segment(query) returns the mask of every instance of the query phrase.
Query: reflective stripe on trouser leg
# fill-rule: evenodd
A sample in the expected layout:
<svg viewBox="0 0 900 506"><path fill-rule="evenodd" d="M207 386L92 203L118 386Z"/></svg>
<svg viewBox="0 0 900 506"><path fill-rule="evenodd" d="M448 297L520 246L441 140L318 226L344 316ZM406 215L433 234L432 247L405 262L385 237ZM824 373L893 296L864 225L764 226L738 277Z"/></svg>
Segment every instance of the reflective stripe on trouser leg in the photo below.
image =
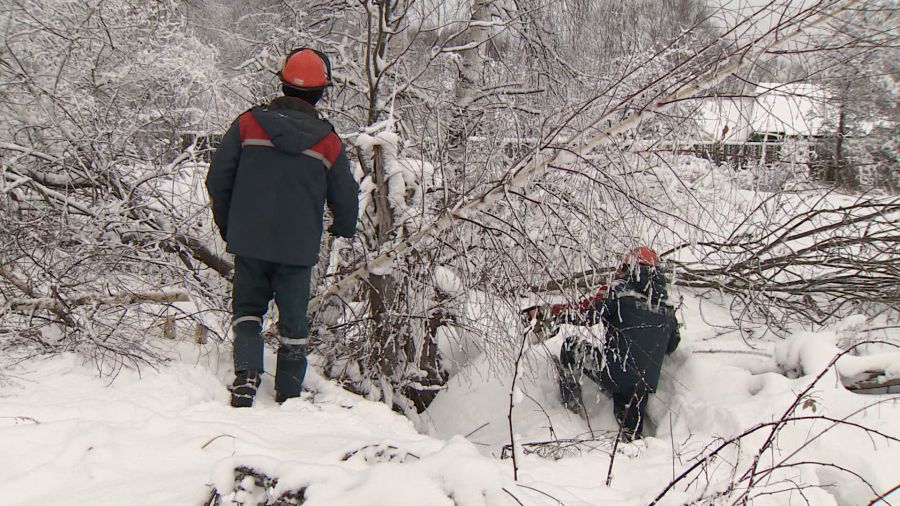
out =
<svg viewBox="0 0 900 506"><path fill-rule="evenodd" d="M232 327L236 327L237 325L246 321L253 321L258 323L261 328L262 324L262 318L255 316L243 316L238 318L237 318L232 321Z"/></svg>
<svg viewBox="0 0 900 506"><path fill-rule="evenodd" d="M235 319L232 325L234 330L233 354L234 362L234 367L236 372L250 370L262 371L264 367L262 358L264 345L261 335L262 325L262 320L258 317L245 316Z"/></svg>
<svg viewBox="0 0 900 506"><path fill-rule="evenodd" d="M291 345L296 346L300 345L305 346L308 344L308 337L294 338L280 337L279 340L281 345Z"/></svg>
<svg viewBox="0 0 900 506"><path fill-rule="evenodd" d="M306 344L309 333L307 315L312 267L306 266L279 265L272 279L276 302L279 310L279 319L278 326L281 344L278 351L275 383L277 392L286 398L296 397L300 395L307 367Z"/></svg>
<svg viewBox="0 0 900 506"><path fill-rule="evenodd" d="M262 329L262 317L268 309L269 302L273 297L273 287L270 279L274 266L269 262L237 255L235 259L235 267L233 279L233 293L232 308L234 332L234 363L236 371L252 369L263 371L263 355L264 345L260 333Z"/></svg>

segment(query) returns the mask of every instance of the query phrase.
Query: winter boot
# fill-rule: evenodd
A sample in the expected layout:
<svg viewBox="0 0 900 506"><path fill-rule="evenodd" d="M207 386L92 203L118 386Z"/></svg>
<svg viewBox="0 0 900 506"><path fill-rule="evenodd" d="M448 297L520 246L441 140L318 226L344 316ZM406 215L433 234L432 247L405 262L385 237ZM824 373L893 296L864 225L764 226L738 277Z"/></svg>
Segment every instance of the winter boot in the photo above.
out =
<svg viewBox="0 0 900 506"><path fill-rule="evenodd" d="M236 376L231 388L231 407L251 407L256 393L261 381L260 373L256 370L247 370L245 371L237 371Z"/></svg>
<svg viewBox="0 0 900 506"><path fill-rule="evenodd" d="M583 411L582 391L581 386L571 373L564 369L561 373L559 383L561 402L569 411L576 415L581 415Z"/></svg>
<svg viewBox="0 0 900 506"><path fill-rule="evenodd" d="M281 403L290 398L300 397L302 391L302 387L307 367L306 349L304 345L282 344L279 348L277 354L277 364L275 381L276 397L276 402Z"/></svg>
<svg viewBox="0 0 900 506"><path fill-rule="evenodd" d="M642 438L642 433L646 408L647 396L641 391L623 394L619 393L613 393L614 407L614 415L621 429L622 439L625 442L630 442Z"/></svg>

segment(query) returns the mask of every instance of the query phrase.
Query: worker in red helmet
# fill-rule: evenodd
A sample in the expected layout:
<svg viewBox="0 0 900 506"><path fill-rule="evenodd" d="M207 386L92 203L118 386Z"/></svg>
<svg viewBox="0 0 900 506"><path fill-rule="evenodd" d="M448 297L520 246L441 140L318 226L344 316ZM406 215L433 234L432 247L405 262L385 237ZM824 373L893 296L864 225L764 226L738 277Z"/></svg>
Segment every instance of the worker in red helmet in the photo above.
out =
<svg viewBox="0 0 900 506"><path fill-rule="evenodd" d="M307 365L306 348L309 331L307 315L312 267L317 263L323 229L324 205L328 205L333 217L329 233L348 238L355 234L358 211L358 185L352 174L344 146L331 124L321 118L315 106L331 82L331 68L327 56L313 49L301 48L292 51L285 59L279 72L283 95L262 106L254 107L240 115L226 132L212 160L206 181L215 223L235 260L232 301L234 338L233 351L235 378L231 388L231 404L235 407L251 407L260 384L263 370L262 320L273 298L279 309L278 331L280 340L275 373L276 400L280 402L300 395Z"/></svg>
<svg viewBox="0 0 900 506"><path fill-rule="evenodd" d="M615 416L620 426L622 438L627 441L642 437L648 395L656 390L664 357L675 350L680 340L674 307L668 299L667 287L668 281L659 266L659 259L654 250L641 246L625 255L614 280L610 285L601 287L595 295L576 304L531 307L523 312L527 318L534 321L538 339L550 338L553 333L546 330L562 323L587 326L602 323L607 337L602 348L573 336L567 337L561 348L560 392L563 404L572 411L581 414L584 407L581 392L581 381L585 375L612 396Z"/></svg>

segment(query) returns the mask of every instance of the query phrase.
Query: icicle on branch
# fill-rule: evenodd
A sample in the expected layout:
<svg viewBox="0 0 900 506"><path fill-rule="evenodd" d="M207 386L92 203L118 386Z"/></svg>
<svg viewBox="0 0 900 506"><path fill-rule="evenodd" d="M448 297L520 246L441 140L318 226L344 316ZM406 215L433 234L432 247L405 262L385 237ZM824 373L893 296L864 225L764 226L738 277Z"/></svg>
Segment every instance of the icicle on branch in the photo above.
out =
<svg viewBox="0 0 900 506"><path fill-rule="evenodd" d="M586 153L610 143L614 136L632 130L649 117L665 110L678 102L694 98L718 85L728 77L747 66L754 64L759 58L785 44L818 25L845 11L860 0L851 0L844 5L825 11L800 24L790 34L773 33L774 40L759 39L750 45L746 51L732 58L731 62L719 69L713 69L641 109L640 113L621 119L595 135L585 138L589 129L612 119L609 113L600 116L569 138L558 147L550 145L559 131L550 136L542 149L537 150L507 171L497 184L468 201L460 203L439 219L349 274L310 301L310 307L314 309L325 300L347 289L363 279L370 270L384 268L392 263L392 258L404 255L418 243L453 227L457 221L469 219L480 213L489 205L502 197L506 192L524 187L531 179L543 173L550 167L569 166ZM619 104L635 100L640 95L633 95ZM674 73L677 68L668 71L664 76Z"/></svg>

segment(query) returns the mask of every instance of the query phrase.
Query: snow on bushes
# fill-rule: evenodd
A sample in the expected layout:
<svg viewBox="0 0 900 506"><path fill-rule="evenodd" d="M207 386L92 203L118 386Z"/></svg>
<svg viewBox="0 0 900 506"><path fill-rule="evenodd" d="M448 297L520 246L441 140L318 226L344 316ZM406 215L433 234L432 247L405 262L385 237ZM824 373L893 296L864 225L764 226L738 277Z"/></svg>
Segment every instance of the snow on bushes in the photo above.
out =
<svg viewBox="0 0 900 506"><path fill-rule="evenodd" d="M888 382L900 378L900 348L892 352L884 352L861 356L850 353L867 341L860 341L857 335L860 328L865 325L865 316L855 315L842 320L833 330L815 333L806 332L798 333L788 340L778 343L775 348L775 360L781 370L790 377L795 377L818 374L834 366L834 371L830 371L825 374L836 374L841 383L849 387L864 379L875 377L881 382ZM843 344L846 349L839 348L838 343Z"/></svg>

